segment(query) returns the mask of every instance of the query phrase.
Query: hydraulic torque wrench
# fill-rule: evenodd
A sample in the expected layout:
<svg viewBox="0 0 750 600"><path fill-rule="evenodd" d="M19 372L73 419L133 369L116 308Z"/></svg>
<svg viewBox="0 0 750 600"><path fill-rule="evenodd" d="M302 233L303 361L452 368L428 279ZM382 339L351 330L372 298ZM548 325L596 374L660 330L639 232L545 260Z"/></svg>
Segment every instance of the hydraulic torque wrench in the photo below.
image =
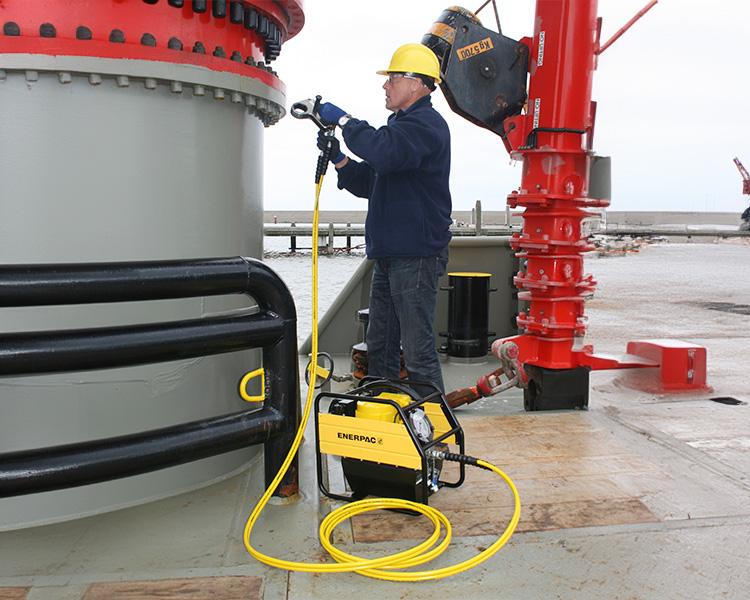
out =
<svg viewBox="0 0 750 600"><path fill-rule="evenodd" d="M294 103L291 108L291 113L293 117L300 119L311 119L325 135L331 138L334 136L335 124L331 125L325 125L320 117L319 110L322 96L316 95L315 100L309 99L304 100ZM327 171L329 160L330 162L331 146L330 141L324 150L321 150L316 166L315 183L318 184Z"/></svg>

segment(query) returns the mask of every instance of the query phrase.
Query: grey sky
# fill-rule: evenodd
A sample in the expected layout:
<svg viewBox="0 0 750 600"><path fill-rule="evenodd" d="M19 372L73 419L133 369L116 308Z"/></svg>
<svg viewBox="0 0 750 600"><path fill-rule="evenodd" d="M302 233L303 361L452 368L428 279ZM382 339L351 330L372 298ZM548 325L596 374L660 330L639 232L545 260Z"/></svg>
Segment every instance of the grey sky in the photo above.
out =
<svg viewBox="0 0 750 600"><path fill-rule="evenodd" d="M750 169L750 26L749 0L661 0L657 6L601 56L594 78L594 98L598 103L595 148L599 154L613 156L613 210L677 210L741 212L748 203L741 193L741 179L731 159L737 154ZM319 94L376 127L383 124L389 113L384 107L383 78L374 72L387 66L393 50L404 42L418 42L444 8L451 4L446 0L394 1L306 0L306 25L299 35L287 43L275 67L287 86L287 104ZM470 209L479 198L486 210L503 210L506 195L520 184L520 164L511 164L500 138L453 115L439 91L433 94L436 106L451 126L453 160L451 181L454 209ZM265 209L307 209L312 207L312 177L317 151L313 124L287 117L266 132ZM533 33L534 0L498 0L503 34L517 39ZM647 0L599 0L599 14L604 18L603 39L607 39L645 4ZM331 210L365 210L367 203L335 188L335 173L330 169L320 207ZM485 26L494 28L494 16L489 5L480 15ZM478 0L465 7L473 10L483 3Z"/></svg>

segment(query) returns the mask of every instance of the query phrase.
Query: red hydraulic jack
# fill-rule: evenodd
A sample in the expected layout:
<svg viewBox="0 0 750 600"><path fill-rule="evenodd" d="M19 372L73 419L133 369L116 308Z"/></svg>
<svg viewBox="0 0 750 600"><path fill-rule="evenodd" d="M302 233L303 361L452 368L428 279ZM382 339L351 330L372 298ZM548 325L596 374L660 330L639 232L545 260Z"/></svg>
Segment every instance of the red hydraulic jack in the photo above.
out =
<svg viewBox="0 0 750 600"><path fill-rule="evenodd" d="M638 386L656 393L706 389L706 348L671 340L631 341L624 356L614 357L595 354L591 345L578 344L585 334L584 298L591 295L597 282L583 271L583 253L592 249L582 231L582 221L592 215L585 209L608 206L610 200L590 197L589 177L594 155L592 148L596 105L591 101L593 76L598 56L658 1L653 0L605 44L600 44L601 18L597 18L598 0L537 0L534 37L520 40L528 47L530 80L527 111L504 120L505 145L512 158L524 161L521 187L508 196L509 207L525 207L522 233L513 235L512 246L526 265L513 280L520 291L519 298L530 306L516 318L522 334L493 342L492 351L504 366L479 380L477 386L453 393L453 407L519 384L524 388L524 403L527 410L585 408L588 404L589 370L646 368Z"/></svg>

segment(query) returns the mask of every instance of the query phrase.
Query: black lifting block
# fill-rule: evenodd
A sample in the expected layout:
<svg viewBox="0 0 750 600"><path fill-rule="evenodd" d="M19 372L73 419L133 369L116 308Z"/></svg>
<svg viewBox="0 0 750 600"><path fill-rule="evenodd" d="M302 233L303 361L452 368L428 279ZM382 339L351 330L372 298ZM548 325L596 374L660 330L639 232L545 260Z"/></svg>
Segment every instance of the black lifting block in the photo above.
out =
<svg viewBox="0 0 750 600"><path fill-rule="evenodd" d="M560 370L548 369L530 365L523 365L529 379L528 385L524 390L524 407L526 411L566 410L571 409L581 409L586 410L588 406L589 380L589 369L584 367Z"/></svg>

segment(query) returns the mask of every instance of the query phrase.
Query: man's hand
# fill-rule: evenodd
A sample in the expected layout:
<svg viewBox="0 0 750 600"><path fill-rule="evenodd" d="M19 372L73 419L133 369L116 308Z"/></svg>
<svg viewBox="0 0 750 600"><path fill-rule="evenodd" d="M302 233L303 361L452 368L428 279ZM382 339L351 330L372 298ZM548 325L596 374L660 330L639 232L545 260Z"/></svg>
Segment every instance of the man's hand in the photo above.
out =
<svg viewBox="0 0 750 600"><path fill-rule="evenodd" d="M339 140L335 136L327 135L322 130L318 134L318 140L317 145L320 150L323 151L330 149L329 159L335 165L342 161L347 157L341 152Z"/></svg>
<svg viewBox="0 0 750 600"><path fill-rule="evenodd" d="M329 125L337 125L340 118L346 115L346 111L331 103L326 102L320 105L319 110L319 115L324 124Z"/></svg>

